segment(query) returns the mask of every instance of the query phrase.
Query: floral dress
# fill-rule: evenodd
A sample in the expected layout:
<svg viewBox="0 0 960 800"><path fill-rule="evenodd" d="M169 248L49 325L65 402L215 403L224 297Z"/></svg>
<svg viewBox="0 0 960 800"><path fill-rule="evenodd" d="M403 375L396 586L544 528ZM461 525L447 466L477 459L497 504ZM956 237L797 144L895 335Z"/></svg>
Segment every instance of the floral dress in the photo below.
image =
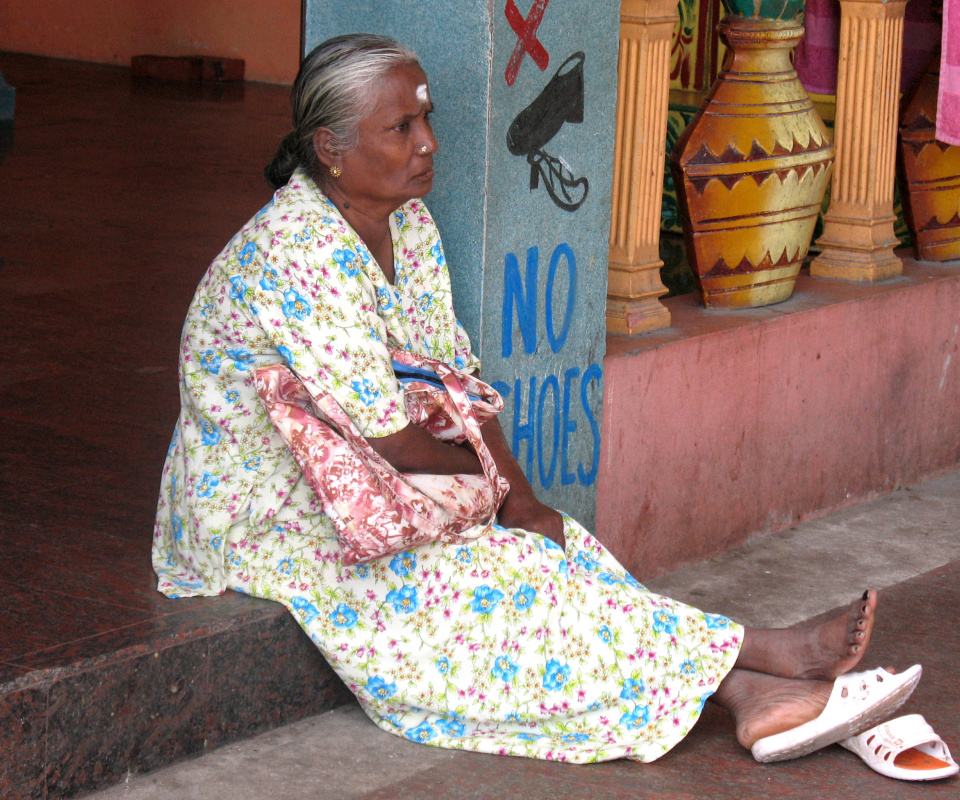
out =
<svg viewBox="0 0 960 800"><path fill-rule="evenodd" d="M352 568L343 565L332 526L260 404L251 370L283 360L312 393L331 393L366 437L388 436L407 425L401 388L392 371L387 344L438 358L470 371L480 367L453 312L448 273L437 228L421 200L409 201L391 217L396 279L391 286L358 236L306 175L299 171L219 254L199 286L184 325L180 358L181 412L164 466L152 554L160 591L171 597L219 594L227 588L284 603L379 727L412 740L450 748L578 762L625 757L650 762L681 741L737 658L743 630L735 624L648 592L578 523L565 516L566 550L538 534L493 525L469 545L430 544Z"/></svg>

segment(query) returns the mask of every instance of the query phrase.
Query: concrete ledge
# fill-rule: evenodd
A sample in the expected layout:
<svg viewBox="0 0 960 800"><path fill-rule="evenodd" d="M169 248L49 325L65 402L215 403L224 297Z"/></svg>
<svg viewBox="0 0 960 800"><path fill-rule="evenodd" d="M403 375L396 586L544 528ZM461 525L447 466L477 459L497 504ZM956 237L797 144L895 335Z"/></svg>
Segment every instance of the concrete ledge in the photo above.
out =
<svg viewBox="0 0 960 800"><path fill-rule="evenodd" d="M70 665L37 669L17 678L0 680L0 794L5 800L50 797L70 797L117 783L130 775L151 770L346 703L352 696L282 605L229 594L219 597L180 602L192 604L162 636L117 648L98 657L81 659Z"/></svg>
<svg viewBox="0 0 960 800"><path fill-rule="evenodd" d="M777 306L734 312L708 311L692 295L667 300L674 327L638 337L610 336L605 364L605 398L597 520L597 533L613 553L639 578L648 578L725 551L757 535L772 532L952 468L960 461L960 264L917 263L904 252L904 276L870 286L812 278L802 273L793 298Z"/></svg>

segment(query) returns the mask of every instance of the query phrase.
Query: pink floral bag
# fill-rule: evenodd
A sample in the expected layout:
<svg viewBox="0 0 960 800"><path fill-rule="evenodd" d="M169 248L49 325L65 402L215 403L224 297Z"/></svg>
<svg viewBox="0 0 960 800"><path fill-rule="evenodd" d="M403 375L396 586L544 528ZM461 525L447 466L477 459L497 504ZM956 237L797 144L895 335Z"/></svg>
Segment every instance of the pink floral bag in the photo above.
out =
<svg viewBox="0 0 960 800"><path fill-rule="evenodd" d="M331 395L313 398L296 375L281 363L255 370L254 377L260 398L278 432L284 440L335 527L345 566L365 562L433 541L456 543L472 540L462 533L472 527L491 524L510 487L501 477L480 433L480 424L503 409L502 397L489 385L442 362L399 350L391 350L395 369L405 391L405 404L409 419L438 438L458 444L468 440L480 460L484 474L441 475L400 473L375 452Z"/></svg>

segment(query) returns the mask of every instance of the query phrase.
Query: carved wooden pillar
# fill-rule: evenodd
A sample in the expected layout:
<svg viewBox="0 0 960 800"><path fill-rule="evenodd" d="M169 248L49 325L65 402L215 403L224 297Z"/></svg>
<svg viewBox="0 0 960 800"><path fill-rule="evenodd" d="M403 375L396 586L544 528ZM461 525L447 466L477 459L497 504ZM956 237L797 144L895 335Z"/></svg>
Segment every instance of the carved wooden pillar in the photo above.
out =
<svg viewBox="0 0 960 800"><path fill-rule="evenodd" d="M855 281L876 281L902 274L902 263L892 250L899 244L894 232L893 202L900 75L902 59L904 13L907 0L840 0L841 16L835 136L836 156L829 209L824 218L824 231L818 242L823 251L811 264L811 275Z"/></svg>
<svg viewBox="0 0 960 800"><path fill-rule="evenodd" d="M660 279L659 241L667 122L671 39L677 19L677 0L621 0L619 67L611 226L609 242L609 275L606 318L608 332L634 334L670 326L670 313L657 299L667 292Z"/></svg>

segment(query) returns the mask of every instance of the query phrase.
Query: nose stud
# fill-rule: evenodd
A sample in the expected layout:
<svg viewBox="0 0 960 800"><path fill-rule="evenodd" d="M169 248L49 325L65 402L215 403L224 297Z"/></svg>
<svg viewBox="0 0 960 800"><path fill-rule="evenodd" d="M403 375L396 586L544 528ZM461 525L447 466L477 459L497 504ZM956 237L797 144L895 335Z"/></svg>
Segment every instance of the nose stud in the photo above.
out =
<svg viewBox="0 0 960 800"><path fill-rule="evenodd" d="M419 149L419 153L421 154L425 154L427 153L429 149L428 145L422 145Z"/></svg>

